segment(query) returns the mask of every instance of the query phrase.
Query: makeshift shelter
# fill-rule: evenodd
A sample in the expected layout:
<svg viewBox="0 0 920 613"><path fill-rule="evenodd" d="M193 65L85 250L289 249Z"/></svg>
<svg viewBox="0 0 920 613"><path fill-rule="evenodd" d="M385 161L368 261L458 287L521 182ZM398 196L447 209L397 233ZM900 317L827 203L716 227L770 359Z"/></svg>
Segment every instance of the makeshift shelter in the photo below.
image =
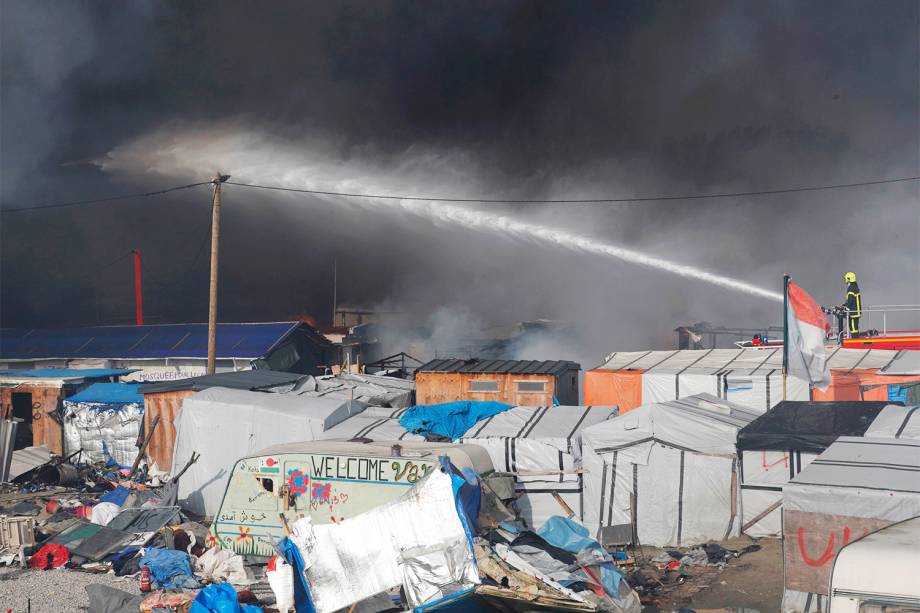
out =
<svg viewBox="0 0 920 613"><path fill-rule="evenodd" d="M699 394L688 398L644 405L628 413L585 429L582 433L582 464L585 470L584 505L595 512L586 516L586 524L604 545L630 542L659 546L685 546L739 534L737 465L735 444L738 431L757 417L757 412L709 394Z"/></svg>
<svg viewBox="0 0 920 613"><path fill-rule="evenodd" d="M783 401L739 431L737 445L740 463L742 523L742 530L751 537L778 536L782 534L781 507L783 485L800 472L840 436L862 436L887 404L883 402L854 401L811 402Z"/></svg>
<svg viewBox="0 0 920 613"><path fill-rule="evenodd" d="M617 405L623 414L645 403L666 401L699 393L707 393L747 406L762 413L783 400L782 347L630 352L612 353L602 365L585 374L585 404ZM887 379L874 383L870 381L883 368L895 359L899 352L867 349L848 349L837 347L828 349L828 362L832 377L831 387L825 392L810 391L807 382L787 376L785 400L888 400L887 389L884 397L863 393L861 386L900 383L894 379Z"/></svg>
<svg viewBox="0 0 920 613"><path fill-rule="evenodd" d="M155 420L159 417L158 427L154 429L147 451L149 457L153 459L161 470L171 470L172 455L176 437L175 423L183 401L196 392L215 387L220 387L243 390L273 391L278 390L289 390L305 376L301 374L266 370L246 370L248 371L227 372L143 385L139 390L145 397L145 431L150 431Z"/></svg>
<svg viewBox="0 0 920 613"><path fill-rule="evenodd" d="M128 368L136 371L131 378L137 381L169 380L205 374L208 351L208 323L186 324L122 325L90 326L74 328L28 329L0 329L0 367L21 368L67 367L86 368ZM216 338L216 370L220 372L257 368L323 375L328 365L338 363L339 349L312 326L299 321L285 322L218 323Z"/></svg>
<svg viewBox="0 0 920 613"><path fill-rule="evenodd" d="M117 383L96 383L63 401L64 438L64 452L68 455L83 449L83 459L92 462L106 461L104 448L118 464L130 466L137 454L136 442L143 422L144 396L138 392L139 384Z"/></svg>
<svg viewBox="0 0 920 613"><path fill-rule="evenodd" d="M783 532L785 588L782 611L809 613L827 610L829 580L835 556L842 546L853 539L900 521L920 515L920 441L887 438L841 437L783 488Z"/></svg>
<svg viewBox="0 0 920 613"><path fill-rule="evenodd" d="M581 473L582 434L585 429L602 423L617 415L617 408L606 406L545 406L541 407L515 407L479 422L468 430L459 442L479 445L487 450L497 471L515 473L515 489L521 517L532 528L540 527L550 516L567 514L556 500L557 496L575 513L575 517L584 523L593 516L594 507L586 508L584 504L584 477Z"/></svg>
<svg viewBox="0 0 920 613"><path fill-rule="evenodd" d="M173 466L178 471L195 451L202 457L180 479L178 493L181 505L195 513L213 515L219 506L231 468L239 458L260 449L283 443L316 440L327 430L365 409L365 404L354 401L265 393L214 387L194 394L185 399L177 419Z"/></svg>
<svg viewBox="0 0 920 613"><path fill-rule="evenodd" d="M95 368L78 369L70 368L41 368L30 370L0 370L0 418L16 417L23 420L18 426L15 448L45 445L53 454L62 455L64 450L63 429L61 418L62 400L94 383L115 381L134 371L123 369Z"/></svg>
<svg viewBox="0 0 920 613"><path fill-rule="evenodd" d="M564 360L542 361L472 359L435 359L417 368L415 373L417 404L428 405L459 401L496 401L518 406L532 406L558 404L573 405L579 403L578 382L579 364Z"/></svg>
<svg viewBox="0 0 920 613"><path fill-rule="evenodd" d="M330 375L318 377L306 377L295 385L288 393L293 394L356 400L372 406L397 408L408 407L414 405L415 389L415 382L392 377L362 374L342 373L338 375Z"/></svg>
<svg viewBox="0 0 920 613"><path fill-rule="evenodd" d="M876 438L915 439L920 440L920 405L901 406L897 405L887 405L878 415L866 431L864 436Z"/></svg>
<svg viewBox="0 0 920 613"><path fill-rule="evenodd" d="M554 497L559 496L583 522L594 511L583 506L583 476L579 471L581 464L581 433L587 427L601 423L617 414L617 407L546 406L542 407L514 407L474 424L457 442L480 445L489 453L496 471L519 473L515 477L515 491L521 515L528 525L538 527L551 516L565 513ZM345 440L368 439L379 441L423 441L424 437L407 431L398 421L409 409L369 408L322 433L320 438Z"/></svg>

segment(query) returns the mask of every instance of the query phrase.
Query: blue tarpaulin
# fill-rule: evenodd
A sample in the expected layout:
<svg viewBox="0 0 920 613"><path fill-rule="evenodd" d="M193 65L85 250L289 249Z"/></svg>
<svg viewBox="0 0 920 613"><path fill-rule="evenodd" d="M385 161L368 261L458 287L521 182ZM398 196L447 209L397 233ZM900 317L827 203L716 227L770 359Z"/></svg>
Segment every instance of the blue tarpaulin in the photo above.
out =
<svg viewBox="0 0 920 613"><path fill-rule="evenodd" d="M400 420L400 424L408 431L422 435L433 434L446 437L453 441L461 437L474 425L481 420L513 408L510 404L491 401L460 401L433 405L417 405L410 408Z"/></svg>
<svg viewBox="0 0 920 613"><path fill-rule="evenodd" d="M141 384L119 383L95 383L83 390L67 398L66 402L77 403L127 404L134 403L143 405L144 397L138 390Z"/></svg>
<svg viewBox="0 0 920 613"><path fill-rule="evenodd" d="M151 577L155 586L159 588L176 589L183 588L196 589L200 586L191 569L189 555L182 551L157 548L146 548L140 564L141 567L146 566L150 568Z"/></svg>
<svg viewBox="0 0 920 613"><path fill-rule="evenodd" d="M191 606L190 613L264 613L260 606L239 604L237 593L233 586L228 583L219 583L207 586L197 595Z"/></svg>
<svg viewBox="0 0 920 613"><path fill-rule="evenodd" d="M58 379L81 378L102 378L116 376L121 376L135 372L136 369L83 369L61 368L43 368L41 369L27 369L0 370L0 377L8 378L39 379Z"/></svg>
<svg viewBox="0 0 920 613"><path fill-rule="evenodd" d="M590 537L588 529L584 526L570 519L558 516L554 516L548 519L536 533L548 543L554 546L574 554L588 550L598 551L599 557L610 558L609 554L597 541ZM619 598L619 585L623 574L613 562L606 562L598 565L601 571L601 581L607 594L614 598Z"/></svg>
<svg viewBox="0 0 920 613"><path fill-rule="evenodd" d="M284 537L278 543L278 549L287 562L292 567L294 580L293 584L295 611L297 613L316 613L305 574L305 563L295 543Z"/></svg>
<svg viewBox="0 0 920 613"><path fill-rule="evenodd" d="M478 476L471 468L465 468L462 472L450 462L449 456L441 456L439 460L443 470L449 474L451 478L456 510L467 537L471 553L473 552L473 540L478 522L478 515L481 498L481 490L479 485Z"/></svg>

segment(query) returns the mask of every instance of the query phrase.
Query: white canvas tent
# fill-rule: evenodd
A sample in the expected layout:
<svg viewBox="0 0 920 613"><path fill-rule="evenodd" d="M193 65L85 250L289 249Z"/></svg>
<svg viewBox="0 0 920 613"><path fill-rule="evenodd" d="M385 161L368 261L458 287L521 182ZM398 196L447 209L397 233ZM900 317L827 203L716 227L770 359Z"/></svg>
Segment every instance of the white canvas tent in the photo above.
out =
<svg viewBox="0 0 920 613"><path fill-rule="evenodd" d="M784 484L800 472L841 436L863 436L888 403L877 401L830 401L818 402L784 401L739 431L737 442L739 456L742 528L747 535L757 538L782 535L782 492Z"/></svg>
<svg viewBox="0 0 920 613"><path fill-rule="evenodd" d="M323 432L367 408L363 403L345 400L248 391L214 387L196 393L185 399L176 422L176 438L172 465L177 469L185 464L193 451L200 454L200 459L180 478L178 492L180 502L184 507L198 514L213 515L219 506L225 490L229 471L237 459L257 450L281 443L315 440L322 437Z"/></svg>
<svg viewBox="0 0 920 613"><path fill-rule="evenodd" d="M616 407L586 406L555 406L533 407L519 406L486 419L471 427L460 441L483 446L488 452L497 471L531 473L515 477L515 484L521 516L530 528L538 528L551 516L565 513L552 495L557 494L574 512L581 522L591 513L583 505L583 477L575 471L581 467L581 435L585 428L604 422L618 413Z"/></svg>
<svg viewBox="0 0 920 613"><path fill-rule="evenodd" d="M558 494L581 520L592 511L583 506L582 476L575 471L581 466L581 432L585 428L602 422L617 414L616 407L580 406L527 407L519 406L485 419L472 426L458 442L479 445L489 453L496 471L540 473L516 477L515 484L521 516L529 526L538 527L550 517L564 512L552 494ZM366 438L379 441L402 441L425 440L422 436L408 432L398 422L407 409L370 407L363 412L322 433L320 438L349 440L355 438Z"/></svg>
<svg viewBox="0 0 920 613"><path fill-rule="evenodd" d="M920 515L920 441L888 438L841 437L783 488L783 512L785 588L782 611L807 612L826 611L829 579L835 555L843 545L853 539L896 522Z"/></svg>
<svg viewBox="0 0 920 613"><path fill-rule="evenodd" d="M920 405L903 406L891 404L885 407L872 423L865 433L865 437L888 438L920 439Z"/></svg>
<svg viewBox="0 0 920 613"><path fill-rule="evenodd" d="M585 506L597 510L586 524L602 541L613 542L607 535L616 534L629 525L641 544L659 546L684 546L735 535L739 533L737 464L735 443L738 430L755 419L757 412L706 393L678 400L644 405L628 413L584 430L582 451L585 474Z"/></svg>
<svg viewBox="0 0 920 613"><path fill-rule="evenodd" d="M361 413L353 416L321 433L317 438L329 440L348 440L365 438L376 441L424 441L425 437L408 432L398 421L409 408L368 407Z"/></svg>
<svg viewBox="0 0 920 613"><path fill-rule="evenodd" d="M760 348L623 352L612 353L602 365L586 373L585 388L585 402L606 402L618 404L622 413L642 404L672 400L700 393L707 393L764 412L782 400L782 347ZM845 372L857 369L877 369L885 367L899 354L895 351L838 348L828 348L828 365L831 370ZM785 400L811 400L807 382L787 376ZM632 406L618 399L623 394L639 400Z"/></svg>

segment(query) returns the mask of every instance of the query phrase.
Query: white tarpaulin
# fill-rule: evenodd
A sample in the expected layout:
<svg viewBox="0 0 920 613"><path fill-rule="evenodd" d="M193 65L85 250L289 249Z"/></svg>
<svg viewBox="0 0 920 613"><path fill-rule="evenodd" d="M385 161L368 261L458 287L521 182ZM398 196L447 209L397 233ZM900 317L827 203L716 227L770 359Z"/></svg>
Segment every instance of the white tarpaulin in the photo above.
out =
<svg viewBox="0 0 920 613"><path fill-rule="evenodd" d="M83 461L105 462L104 447L121 466L131 466L137 454L136 442L142 425L144 412L144 400L136 385L121 383L99 383L91 385L64 400L62 413L65 455L69 455L83 448Z"/></svg>
<svg viewBox="0 0 920 613"><path fill-rule="evenodd" d="M872 423L865 433L866 437L900 438L911 439L920 439L920 405L912 406L888 405L883 409Z"/></svg>
<svg viewBox="0 0 920 613"><path fill-rule="evenodd" d="M892 523L920 515L920 441L890 438L840 437L783 488L785 589L782 610L792 612L812 612L826 609L828 584L834 556L843 544L862 534L876 530Z"/></svg>
<svg viewBox="0 0 920 613"><path fill-rule="evenodd" d="M214 387L195 393L184 400L176 422L176 438L172 466L182 467L194 450L202 456L179 480L179 498L182 505L193 512L211 516L217 511L224 493L229 472L236 460L258 450L282 443L316 440L328 429L365 409L364 403L345 400L248 391Z"/></svg>
<svg viewBox="0 0 920 613"><path fill-rule="evenodd" d="M392 377L362 374L343 373L338 375L331 375L316 377L305 377L285 393L293 394L356 400L374 406L397 408L406 408L413 404L415 388L415 382Z"/></svg>
<svg viewBox="0 0 920 613"><path fill-rule="evenodd" d="M582 476L574 472L581 467L581 433L586 428L605 421L617 413L616 407L588 406L560 406L526 407L520 406L495 415L472 426L460 442L480 445L488 451L496 470L515 473L533 473L520 475L515 478L515 488L518 493L518 504L522 517L530 528L539 528L549 517L565 513L552 495L558 494L582 522L586 521L582 500L583 491Z"/></svg>
<svg viewBox="0 0 920 613"><path fill-rule="evenodd" d="M457 514L450 475L435 469L424 479L398 499L337 524L313 525L308 516L292 524L292 540L299 550L304 562L312 599L318 613L332 613L379 593L401 586L406 578L413 582L406 593L436 597L441 586L431 584L426 578L435 578L440 582L468 587L479 583L479 576L466 534ZM419 565L407 565L401 562L403 556L410 557L412 550L423 553L425 572L420 572Z"/></svg>
<svg viewBox="0 0 920 613"><path fill-rule="evenodd" d="M136 443L143 419L144 410L142 403L134 403L114 405L95 403L70 402L66 399L63 404L64 436L64 445L65 455L69 455L82 448L84 461L94 462L104 462L103 443L108 451L121 466L131 466L138 452Z"/></svg>
<svg viewBox="0 0 920 613"><path fill-rule="evenodd" d="M586 508L594 509L593 521L584 523L603 539L605 529L632 523L635 515L639 543L657 546L690 545L737 534L740 522L731 500L737 495L737 484L733 479L736 469L736 438L738 430L758 417L754 411L707 394L702 394L678 400L644 405L628 413L584 430L582 451L585 474L584 499ZM633 500L637 508L630 508Z"/></svg>
<svg viewBox="0 0 920 613"><path fill-rule="evenodd" d="M747 524L782 499L783 486L816 458L817 454L792 450L781 451L771 450L745 450L741 452L742 470L741 498L742 526ZM755 538L782 535L782 510L780 506L750 526L744 533Z"/></svg>
<svg viewBox="0 0 920 613"><path fill-rule="evenodd" d="M628 352L616 352L608 356L604 363L586 374L586 395L591 387L587 381L596 373L598 377L596 385L603 387L604 375L611 373L623 373L622 384L629 388L636 373L640 373L642 390L636 390L642 404L672 400L700 393L708 393L763 413L783 400L782 377L782 348L763 347L758 348ZM827 364L830 369L840 372L855 369L880 369L892 362L899 352L874 349L838 348L828 349ZM789 375L786 384L786 400L810 400L809 382ZM595 397L605 402L618 403L620 392L598 389ZM621 403L621 411L628 411L636 404Z"/></svg>
<svg viewBox="0 0 920 613"><path fill-rule="evenodd" d="M712 373L691 367L685 371L677 371L666 369L645 373L642 377L642 395L643 403L662 402L704 393L710 394L764 413L782 400L782 370L773 368L761 370L732 369L717 373ZM794 378L787 378L787 400L809 400L809 391L807 382Z"/></svg>
<svg viewBox="0 0 920 613"><path fill-rule="evenodd" d="M523 519L532 527L539 527L551 516L559 514L563 511L552 495L557 493L582 521L589 520L594 509L582 508L582 477L574 472L581 466L581 433L584 428L600 423L617 414L616 407L582 406L524 407L520 405L474 424L458 442L476 444L488 452L497 471L543 473L516 477L515 488L518 494L517 502ZM425 440L422 436L410 433L398 421L408 409L369 407L364 411L322 433L319 438L348 440L362 438L380 441L402 441Z"/></svg>

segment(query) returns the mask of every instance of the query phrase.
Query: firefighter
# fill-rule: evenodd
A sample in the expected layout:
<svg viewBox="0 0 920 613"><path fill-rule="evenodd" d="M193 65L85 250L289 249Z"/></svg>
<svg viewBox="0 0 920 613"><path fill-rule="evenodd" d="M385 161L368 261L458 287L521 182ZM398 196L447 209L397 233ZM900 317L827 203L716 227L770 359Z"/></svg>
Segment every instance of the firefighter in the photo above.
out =
<svg viewBox="0 0 920 613"><path fill-rule="evenodd" d="M843 306L846 310L849 336L853 337L859 334L859 323L861 315L861 296L855 273L851 272L847 272L843 278L847 284L846 291L846 299Z"/></svg>

